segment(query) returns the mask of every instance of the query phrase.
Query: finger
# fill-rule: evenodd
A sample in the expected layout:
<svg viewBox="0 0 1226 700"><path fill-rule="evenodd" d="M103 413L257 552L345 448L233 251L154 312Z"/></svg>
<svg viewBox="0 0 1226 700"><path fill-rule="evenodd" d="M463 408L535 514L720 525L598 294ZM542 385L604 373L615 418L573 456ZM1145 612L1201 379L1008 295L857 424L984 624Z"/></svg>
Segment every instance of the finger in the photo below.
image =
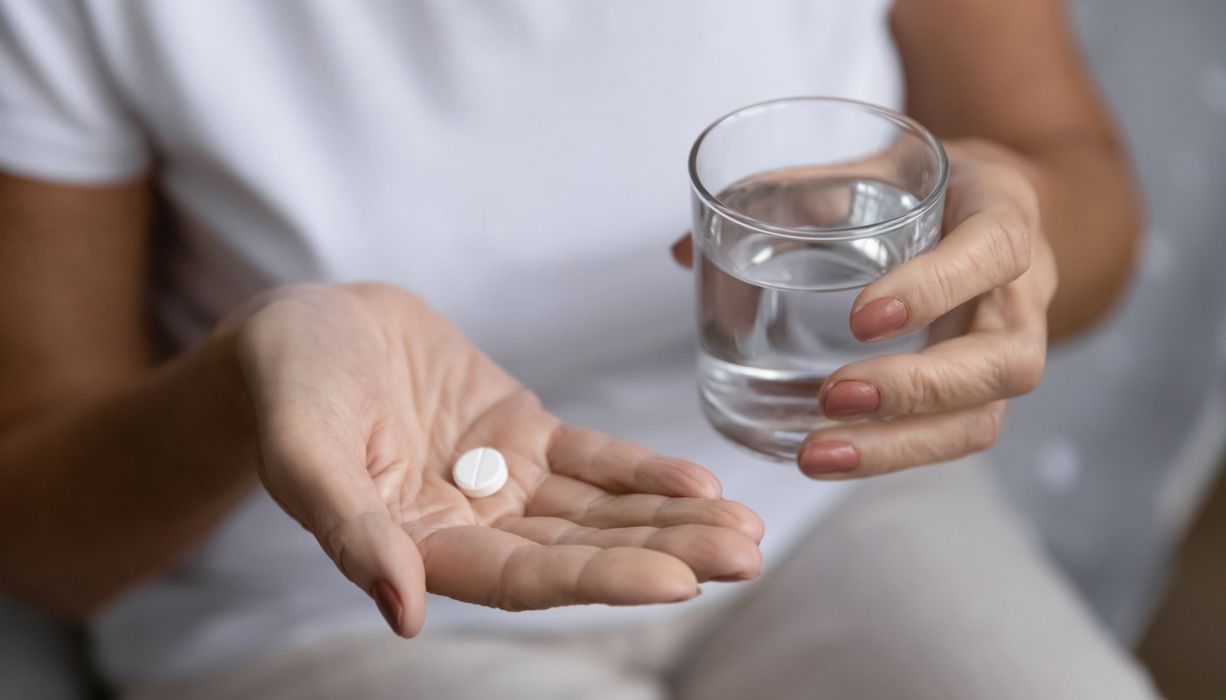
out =
<svg viewBox="0 0 1226 700"><path fill-rule="evenodd" d="M1019 396L1033 391L1041 379L1045 365L1046 341L1044 333L1018 330L995 330L975 332L939 343L919 353L879 356L845 366L830 375L819 394L823 415L836 420L891 417L939 412L971 407L1001 399Z"/></svg>
<svg viewBox="0 0 1226 700"><path fill-rule="evenodd" d="M598 603L620 605L678 602L694 597L699 591L693 571L682 561L665 553L632 547L603 548L589 545L542 545L509 532L480 526L459 526L434 531L417 542L428 564L426 575L429 591L459 600L509 610L542 609L566 605Z"/></svg>
<svg viewBox="0 0 1226 700"><path fill-rule="evenodd" d="M1037 196L1032 185L1018 164L1006 164L950 153L954 156L946 208L945 225L951 229L933 252L915 258L868 285L854 301L851 322L853 335L862 340L883 340L923 327L969 300L1021 276L1030 266L1032 247L1039 222Z"/></svg>
<svg viewBox="0 0 1226 700"><path fill-rule="evenodd" d="M852 305L851 331L861 341L886 339L926 326L942 315L980 295L1016 279L1028 268L1030 255L1030 234L1023 218L1009 210L987 210L976 213L953 229L933 251L910 260L867 286Z"/></svg>
<svg viewBox="0 0 1226 700"><path fill-rule="evenodd" d="M693 246L691 233L687 232L671 246L671 253L675 261L684 268L692 268L693 264Z"/></svg>
<svg viewBox="0 0 1226 700"><path fill-rule="evenodd" d="M607 491L622 493L645 493L671 496L718 499L723 491L718 479L706 469L685 460L664 457L645 447L614 440L596 431L578 428L562 427L557 432L548 452L547 460L552 471L599 487Z"/></svg>
<svg viewBox="0 0 1226 700"><path fill-rule="evenodd" d="M425 574L421 555L411 537L383 511L366 513L342 522L319 537L320 543L341 572L351 581L374 598L378 608L393 631L400 636L411 637L419 633L424 617Z"/></svg>
<svg viewBox="0 0 1226 700"><path fill-rule="evenodd" d="M673 498L650 494L612 494L589 484L562 475L552 475L543 481L526 508L526 515L562 518L586 527L611 528L642 526L665 527L692 524L727 528L740 532L756 542L760 541L764 530L761 519L745 506L729 500L698 498Z"/></svg>
<svg viewBox="0 0 1226 700"><path fill-rule="evenodd" d="M761 569L762 557L757 544L743 534L730 529L703 525L685 525L663 528L645 526L603 529L584 527L564 519L544 517L514 517L500 521L496 527L542 544L578 544L604 548L637 547L668 553L686 563L700 580L745 580L757 576Z"/></svg>
<svg viewBox="0 0 1226 700"><path fill-rule="evenodd" d="M866 477L895 471L909 467L947 461L989 448L997 438L1004 415L1005 401L999 401L977 407L935 414L912 416L886 421L871 421L822 429L809 435L798 454L798 464L805 474L816 479L842 479Z"/></svg>
<svg viewBox="0 0 1226 700"><path fill-rule="evenodd" d="M277 502L310 531L343 575L373 598L391 628L396 634L407 637L415 636L422 626L425 608L425 575L420 554L413 540L392 520L382 497L378 492L363 464L365 451L323 431L279 430L277 425L269 425L267 432L281 437L270 445L262 475L266 487Z"/></svg>

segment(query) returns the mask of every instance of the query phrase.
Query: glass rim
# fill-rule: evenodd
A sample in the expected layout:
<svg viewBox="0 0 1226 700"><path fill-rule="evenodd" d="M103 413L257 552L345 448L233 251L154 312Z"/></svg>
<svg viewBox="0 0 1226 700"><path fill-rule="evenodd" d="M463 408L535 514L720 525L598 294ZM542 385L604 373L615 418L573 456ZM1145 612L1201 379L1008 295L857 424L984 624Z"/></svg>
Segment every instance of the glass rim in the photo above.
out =
<svg viewBox="0 0 1226 700"><path fill-rule="evenodd" d="M949 175L948 158L941 143L930 131L917 121L897 111L867 102L848 98L815 95L807 96L803 95L771 99L744 106L723 115L712 122L699 134L690 150L688 165L691 187L696 196L707 206L719 214L750 230L773 236L805 240L844 240L874 237L912 222L932 209L943 198ZM707 190L697 172L697 158L704 141L717 128L730 122L794 104L814 102L843 105L860 109L891 121L920 136L936 155L938 166L938 179L931 192L906 212L893 218L867 225L828 227L789 227L772 224L742 214L728 207Z"/></svg>

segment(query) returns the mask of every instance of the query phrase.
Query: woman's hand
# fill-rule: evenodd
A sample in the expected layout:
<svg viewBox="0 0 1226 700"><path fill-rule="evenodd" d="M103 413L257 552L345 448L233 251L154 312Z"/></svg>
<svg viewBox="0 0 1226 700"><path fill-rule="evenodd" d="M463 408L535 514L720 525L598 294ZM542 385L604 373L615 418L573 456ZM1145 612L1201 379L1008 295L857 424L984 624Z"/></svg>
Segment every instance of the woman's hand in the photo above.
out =
<svg viewBox="0 0 1226 700"><path fill-rule="evenodd" d="M1038 200L1024 160L998 147L980 142L946 144L951 166L945 213L945 235L933 251L904 264L867 286L853 304L850 322L853 334L862 341L879 341L931 325L930 346L919 353L875 357L842 367L830 376L819 391L824 414L846 424L822 428L809 435L797 458L802 471L814 478L849 478L875 475L917 465L946 461L990 447L996 440L1005 413L1005 400L1034 390L1044 370L1047 339L1047 312L1056 288L1056 262L1041 229Z"/></svg>
<svg viewBox="0 0 1226 700"><path fill-rule="evenodd" d="M798 454L798 464L807 475L821 479L858 478L956 458L991 447L1000 431L1006 399L1033 391L1044 372L1047 338L1047 310L1056 290L1056 267L1052 251L1042 233L1032 171L1024 159L991 143L972 141L946 144L951 166L945 210L945 235L934 250L894 269L866 287L854 301L849 324L855 337L866 342L880 341L929 326L929 347L917 354L884 355L853 363L830 374L819 393L824 414L843 423L811 432ZM673 257L685 267L692 266L692 243L688 235L672 246Z"/></svg>
<svg viewBox="0 0 1226 700"><path fill-rule="evenodd" d="M512 610L587 603L636 604L681 601L695 596L701 579L749 579L759 572L762 523L749 509L721 498L720 483L706 469L583 429L565 426L541 407L533 395L473 347L455 328L411 294L385 284L336 287L297 287L273 293L225 325L238 335L239 355L256 410L262 451L260 475L267 490L290 515L312 532L341 571L374 598L396 633L413 636L422 625L425 590L465 601ZM452 484L449 471L458 455L479 445L496 448L506 457L510 479L498 494L471 501Z"/></svg>

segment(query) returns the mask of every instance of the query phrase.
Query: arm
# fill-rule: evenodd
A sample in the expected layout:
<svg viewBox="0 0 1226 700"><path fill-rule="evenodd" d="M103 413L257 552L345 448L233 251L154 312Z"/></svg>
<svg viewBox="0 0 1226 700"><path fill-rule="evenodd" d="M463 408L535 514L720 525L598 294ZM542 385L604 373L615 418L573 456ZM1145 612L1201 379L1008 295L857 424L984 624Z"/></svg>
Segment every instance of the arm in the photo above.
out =
<svg viewBox="0 0 1226 700"><path fill-rule="evenodd" d="M944 139L983 139L1003 148L978 143L978 150L996 150L996 157L1010 159L1029 176L1039 197L1043 231L1054 250L1061 284L1048 314L1051 337L1067 336L1087 327L1106 313L1130 275L1138 237L1140 204L1118 136L1079 56L1060 0L995 1L973 0L897 0L890 20L905 72L908 112Z"/></svg>
<svg viewBox="0 0 1226 700"><path fill-rule="evenodd" d="M0 415L0 586L63 614L83 617L125 586L157 570L209 530L255 482L254 432L231 342L221 337L161 368L154 369L146 307L149 196L145 182L94 188L59 186L0 175Z"/></svg>
<svg viewBox="0 0 1226 700"><path fill-rule="evenodd" d="M145 313L148 196L144 184L82 189L0 177L0 452L0 586L69 616L84 617L127 585L155 572L208 532L259 479L276 502L313 534L343 574L374 598L394 631L412 636L422 624L425 591L510 610L593 603L628 604L672 602L693 597L699 580L750 578L760 568L761 521L747 508L720 498L720 483L703 468L589 431L567 427L417 297L388 285L304 286L271 291L225 320L205 344L161 366L152 364ZM470 501L448 476L456 456L476 446L491 446L506 455L510 481L496 494Z"/></svg>

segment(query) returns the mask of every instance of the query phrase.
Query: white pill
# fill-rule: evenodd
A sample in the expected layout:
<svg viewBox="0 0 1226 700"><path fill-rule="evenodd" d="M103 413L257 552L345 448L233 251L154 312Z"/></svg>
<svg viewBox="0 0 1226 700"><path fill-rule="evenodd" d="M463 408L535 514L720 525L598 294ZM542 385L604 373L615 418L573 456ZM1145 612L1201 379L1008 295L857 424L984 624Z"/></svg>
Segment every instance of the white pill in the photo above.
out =
<svg viewBox="0 0 1226 700"><path fill-rule="evenodd" d="M452 474L454 483L469 498L479 498L489 496L500 490L508 479L508 471L504 457L498 450L486 447L480 447L468 451L459 457L453 467Z"/></svg>

